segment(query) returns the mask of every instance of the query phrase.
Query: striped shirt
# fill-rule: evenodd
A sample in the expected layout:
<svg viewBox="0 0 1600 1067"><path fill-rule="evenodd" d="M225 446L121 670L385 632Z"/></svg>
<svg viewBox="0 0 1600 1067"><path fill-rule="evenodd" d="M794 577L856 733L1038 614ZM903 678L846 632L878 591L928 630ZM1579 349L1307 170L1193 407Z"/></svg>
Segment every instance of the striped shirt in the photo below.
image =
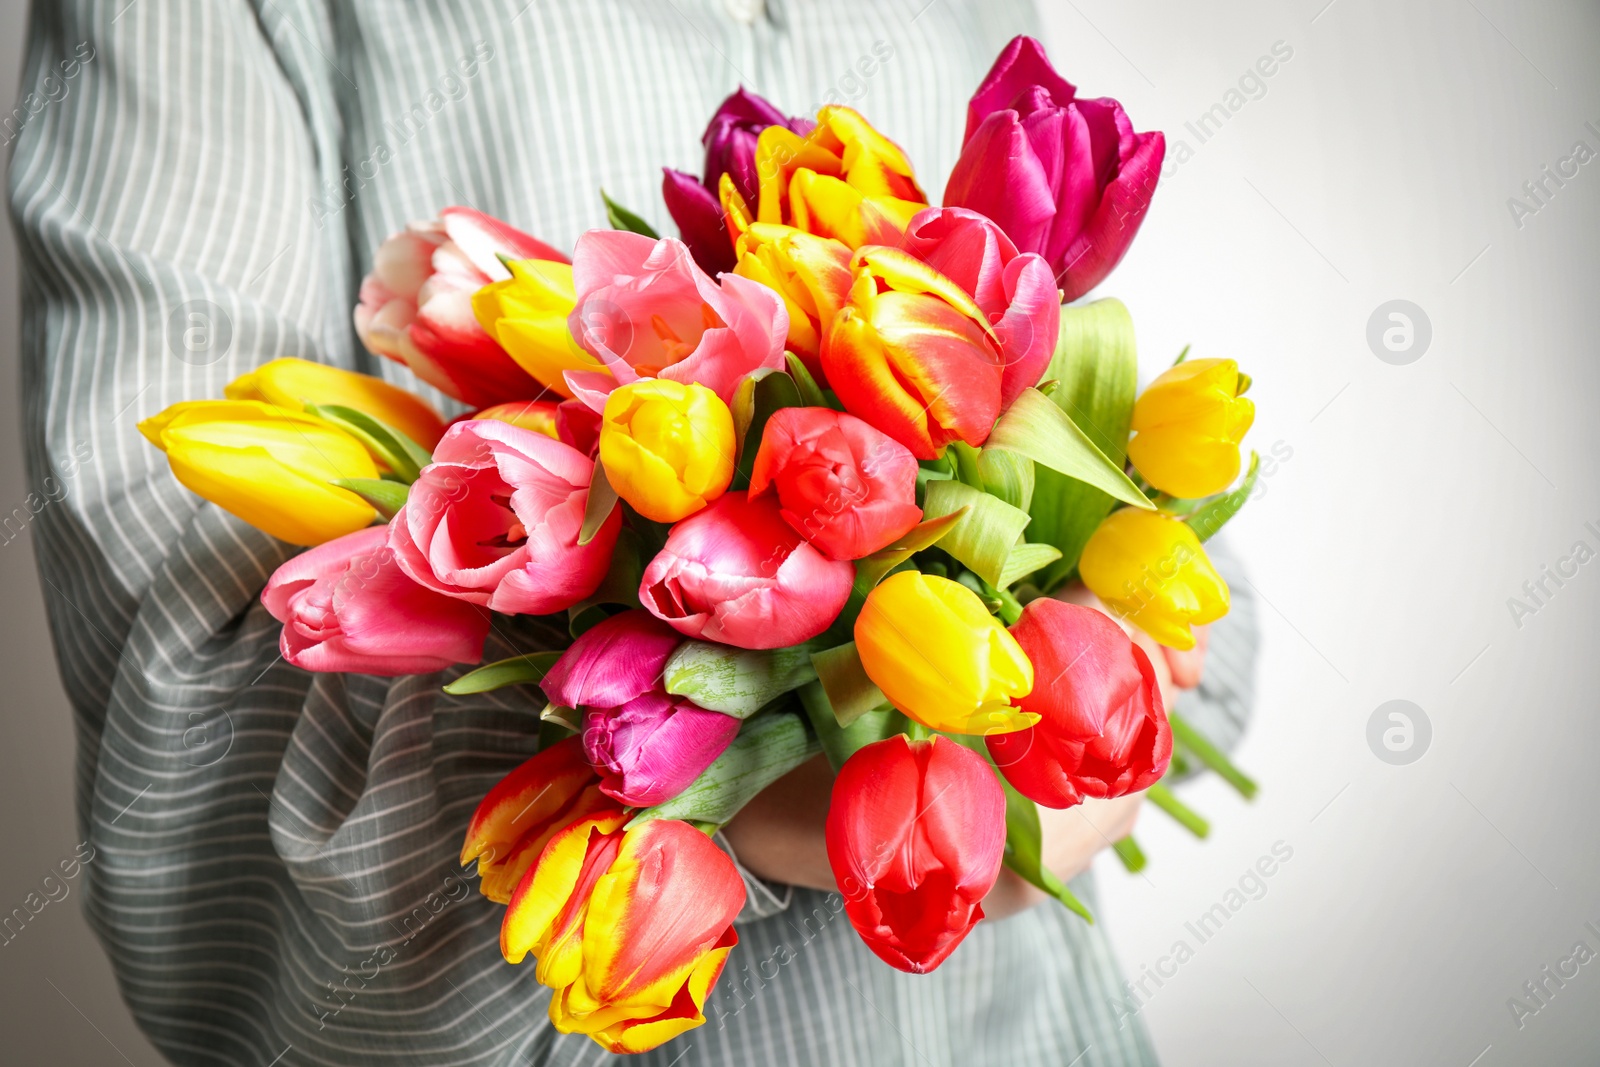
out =
<svg viewBox="0 0 1600 1067"><path fill-rule="evenodd" d="M277 356L302 356L416 385L404 369L361 351L350 324L357 284L383 237L449 203L473 205L561 246L603 221L599 188L661 224L660 165L698 169L700 129L719 100L741 82L796 113L830 102L852 103L908 150L934 198L958 151L966 97L1009 36L1034 28L1027 0L514 0L467 5L435 0L39 0L33 12L22 107L4 126L14 145L9 197L24 256L24 390L29 478L47 502L32 521L58 660L77 720L77 818L95 850L86 907L136 1019L167 1056L181 1064L594 1065L608 1056L586 1038L555 1033L531 966L508 967L496 951L500 908L481 898L456 861L467 819L483 793L536 746L526 693L446 697L439 676L396 679L302 673L277 657L277 627L256 599L267 577L292 551L185 491L134 424L176 400L220 396L224 382ZM855 939L836 896L753 883L738 947L708 1006L708 1023L636 1061L646 1064L1126 1065L1155 1062L1144 1029L1115 1010L1121 978L1104 934L1052 904L979 927L938 973L920 978L887 969ZM1237 735L1249 703L1254 618L1242 595L1215 637L1207 684L1189 711L1218 734ZM486 653L493 659L552 638L530 620L499 620Z"/></svg>

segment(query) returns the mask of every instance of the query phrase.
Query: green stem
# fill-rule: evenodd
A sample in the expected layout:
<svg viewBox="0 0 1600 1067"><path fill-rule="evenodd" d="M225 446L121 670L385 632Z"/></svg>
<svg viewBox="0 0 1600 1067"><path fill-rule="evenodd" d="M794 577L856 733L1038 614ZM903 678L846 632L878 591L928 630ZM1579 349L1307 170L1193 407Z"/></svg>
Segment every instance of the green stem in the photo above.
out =
<svg viewBox="0 0 1600 1067"><path fill-rule="evenodd" d="M928 740L935 736L935 731L931 730L925 726L913 720L908 719L904 731L910 741Z"/></svg>
<svg viewBox="0 0 1600 1067"><path fill-rule="evenodd" d="M1131 873L1137 873L1143 870L1147 863L1146 857L1132 836L1127 836L1113 843L1113 849L1127 870Z"/></svg>
<svg viewBox="0 0 1600 1067"><path fill-rule="evenodd" d="M905 718L892 709L871 711L862 715L847 727L840 727L831 704L819 681L814 680L800 687L796 692L829 762L835 772L858 750L868 744L885 739L902 730Z"/></svg>
<svg viewBox="0 0 1600 1067"><path fill-rule="evenodd" d="M995 589L994 594L999 601L999 617L1009 626L1016 624L1019 620L1023 612L1023 606L1017 598L1007 589Z"/></svg>
<svg viewBox="0 0 1600 1067"><path fill-rule="evenodd" d="M1177 821L1197 837L1204 839L1209 835L1209 824L1205 819L1181 801L1164 785L1158 782L1149 789L1146 795L1152 803Z"/></svg>
<svg viewBox="0 0 1600 1067"><path fill-rule="evenodd" d="M1247 800L1252 800L1258 791L1258 785L1231 763L1227 756L1175 711L1169 713L1174 740L1227 782Z"/></svg>
<svg viewBox="0 0 1600 1067"><path fill-rule="evenodd" d="M721 824L707 821L695 821L691 820L689 824L709 837L713 836L721 829Z"/></svg>

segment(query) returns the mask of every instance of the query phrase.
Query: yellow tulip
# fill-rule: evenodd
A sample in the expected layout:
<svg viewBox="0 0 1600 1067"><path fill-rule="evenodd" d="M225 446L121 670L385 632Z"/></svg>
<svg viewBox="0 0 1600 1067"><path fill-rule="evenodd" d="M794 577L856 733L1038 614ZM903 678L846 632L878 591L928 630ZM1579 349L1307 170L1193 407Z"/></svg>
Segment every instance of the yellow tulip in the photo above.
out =
<svg viewBox="0 0 1600 1067"><path fill-rule="evenodd" d="M699 384L656 378L617 387L607 399L599 435L599 456L610 483L619 496L647 518L660 522L674 522L698 511L725 492L734 472L735 429L730 409L713 391Z"/></svg>
<svg viewBox="0 0 1600 1067"><path fill-rule="evenodd" d="M577 305L571 265L553 260L525 260L508 263L512 278L481 287L472 297L474 314L487 333L530 375L558 394L571 399L573 394L562 376L566 370L607 372L605 367L578 344L569 331L567 320Z"/></svg>
<svg viewBox="0 0 1600 1067"><path fill-rule="evenodd" d="M492 419L508 423L559 440L560 436L557 423L557 405L549 401L511 401L484 408L470 415L473 420Z"/></svg>
<svg viewBox="0 0 1600 1067"><path fill-rule="evenodd" d="M817 236L838 239L852 249L868 244L897 244L913 215L929 206L904 153L851 108L829 105L818 112L816 130L803 137L782 126L770 126L757 137L758 203L753 212L734 188L731 177L724 174L719 184L719 195L735 236L743 233L750 223L788 224Z"/></svg>
<svg viewBox="0 0 1600 1067"><path fill-rule="evenodd" d="M174 474L190 490L271 535L294 544L315 545L366 527L376 518L375 510L358 495L330 484L331 479L379 477L374 461L358 439L319 419L258 401L244 400L181 402L138 424L142 434L166 454Z"/></svg>
<svg viewBox="0 0 1600 1067"><path fill-rule="evenodd" d="M1084 584L1103 601L1112 614L1144 631L1161 644L1183 651L1192 648L1196 641L1190 627L1215 621L1226 614L1231 603L1228 587L1212 565L1195 533L1186 523L1159 512L1128 508L1113 512L1098 527L1082 550L1078 569Z"/></svg>
<svg viewBox="0 0 1600 1067"><path fill-rule="evenodd" d="M1015 639L973 592L956 581L907 570L890 576L873 589L856 620L854 633L857 650L866 673L896 708L930 729L963 734L999 734L1024 729L1039 721L1040 715L1019 711L1012 702L1030 693L1034 684L1033 666Z"/></svg>
<svg viewBox="0 0 1600 1067"><path fill-rule="evenodd" d="M1130 427L1135 433L1127 450L1136 468L1152 486L1178 498L1200 498L1229 487L1241 470L1239 444L1254 420L1254 402L1239 395L1249 383L1232 359L1205 359L1182 362L1159 376L1136 401Z"/></svg>
<svg viewBox="0 0 1600 1067"><path fill-rule="evenodd" d="M297 358L278 358L234 380L224 388L225 396L232 400L259 401L300 413L306 404L337 405L351 408L401 431L430 452L444 432L445 422L429 404L408 391L371 376Z"/></svg>
<svg viewBox="0 0 1600 1067"><path fill-rule="evenodd" d="M821 338L837 311L847 302L852 281L850 248L840 241L817 236L789 226L756 221L736 241L737 261L735 273L768 286L782 296L790 318L786 347L800 357L815 378L823 382L820 360Z"/></svg>

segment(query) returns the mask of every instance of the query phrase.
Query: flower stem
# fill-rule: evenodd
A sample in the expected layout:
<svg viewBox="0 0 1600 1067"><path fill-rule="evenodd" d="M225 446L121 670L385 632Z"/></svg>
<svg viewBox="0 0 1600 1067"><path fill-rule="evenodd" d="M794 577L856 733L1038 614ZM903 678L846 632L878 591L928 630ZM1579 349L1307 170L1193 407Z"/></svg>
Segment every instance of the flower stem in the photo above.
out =
<svg viewBox="0 0 1600 1067"><path fill-rule="evenodd" d="M1232 786L1247 800L1253 799L1259 788L1257 784L1232 764L1228 757L1174 710L1169 715L1175 741Z"/></svg>
<svg viewBox="0 0 1600 1067"><path fill-rule="evenodd" d="M1205 819L1181 801L1164 785L1159 782L1148 789L1147 797L1157 807L1172 817L1197 837L1204 839L1209 835L1209 824Z"/></svg>
<svg viewBox="0 0 1600 1067"><path fill-rule="evenodd" d="M1113 843L1113 849L1127 870L1131 873L1137 873L1143 870L1147 863L1146 857L1132 836L1127 836Z"/></svg>

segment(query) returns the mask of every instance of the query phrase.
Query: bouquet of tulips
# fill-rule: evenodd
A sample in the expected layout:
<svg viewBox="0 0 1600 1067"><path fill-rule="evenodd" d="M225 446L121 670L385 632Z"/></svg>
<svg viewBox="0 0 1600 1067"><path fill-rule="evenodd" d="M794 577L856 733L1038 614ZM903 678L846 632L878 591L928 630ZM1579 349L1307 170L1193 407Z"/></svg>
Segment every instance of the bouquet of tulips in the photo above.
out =
<svg viewBox="0 0 1600 1067"><path fill-rule="evenodd" d="M1156 186L1164 145L1161 133L1137 133L1115 100L1079 98L1030 38L1014 40L972 99L963 149L940 206L931 206L904 153L851 108L829 106L802 120L741 89L707 127L704 177L667 170L662 192L683 239L659 238L641 218L605 199L610 228L589 230L568 256L503 222L457 206L384 242L361 289L355 329L370 351L399 361L468 411L448 423L424 400L376 378L280 358L230 383L224 399L179 403L140 424L184 485L274 536L312 548L281 566L263 592L287 661L309 670L404 675L479 663L495 616L532 615L558 640L460 675L444 688L458 694L522 685L540 749L488 793L466 829L462 863L476 862L482 894L506 906L500 946L512 964L534 955L555 1025L619 1052L649 1049L695 1025L736 938L745 881L712 835L762 789L820 752L836 769L825 841L850 924L888 965L920 974L941 965L977 921L1002 864L1089 917L1041 860L1038 810L1142 791L1194 829L1205 825L1160 783L1174 767L1201 762L1254 789L1205 738L1164 707L1151 661L1130 631L1179 650L1228 609L1229 593L1201 546L1249 497L1256 463L1240 482L1240 441L1254 417L1245 377L1230 359L1182 359L1138 394L1131 319L1115 299L1064 307L1102 281L1135 236ZM1051 596L1076 580L1100 597L1104 612Z"/></svg>

